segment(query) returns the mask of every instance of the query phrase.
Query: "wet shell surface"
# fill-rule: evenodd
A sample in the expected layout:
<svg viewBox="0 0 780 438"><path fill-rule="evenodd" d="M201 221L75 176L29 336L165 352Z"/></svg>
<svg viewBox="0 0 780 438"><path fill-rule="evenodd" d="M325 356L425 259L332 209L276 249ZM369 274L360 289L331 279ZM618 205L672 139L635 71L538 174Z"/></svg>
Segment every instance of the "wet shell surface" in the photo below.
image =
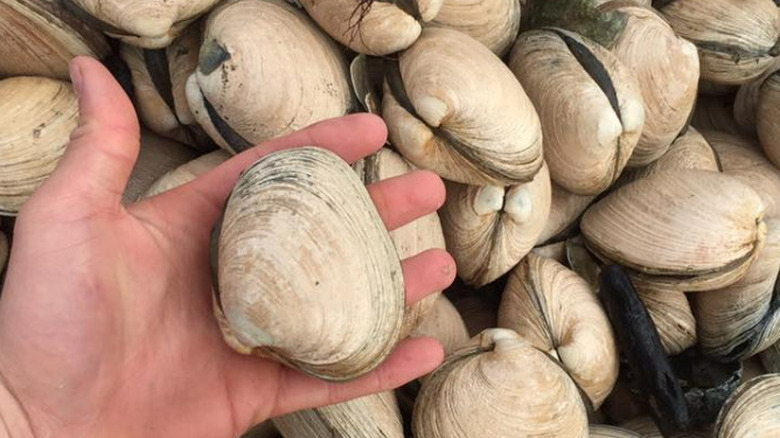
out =
<svg viewBox="0 0 780 438"><path fill-rule="evenodd" d="M64 80L69 80L68 65L73 56L86 55L101 58L109 54L110 48L103 34L80 20L57 1L33 0L0 0L0 74L0 78L16 76L41 76Z"/></svg>
<svg viewBox="0 0 780 438"><path fill-rule="evenodd" d="M0 81L0 154L0 215L8 215L15 216L24 203L55 169L69 141L71 132L77 127L79 118L77 98L70 84L62 81L37 77L15 77Z"/></svg>
<svg viewBox="0 0 780 438"><path fill-rule="evenodd" d="M197 121L219 145L233 152L239 152L265 140L295 131L321 120L345 115L353 106L346 59L341 49L302 12L287 4L276 0L240 0L225 3L209 14L200 52L198 69L189 79L187 85L187 98Z"/></svg>
<svg viewBox="0 0 780 438"><path fill-rule="evenodd" d="M483 45L467 35L451 29L426 27L417 42L401 54L398 64L390 63L385 67L386 81L383 103L383 116L388 126L390 140L403 156L419 167L433 170L446 179L471 185L500 185L517 184L530 181L542 166L542 132L536 112L521 85L499 58Z"/></svg>
<svg viewBox="0 0 780 438"><path fill-rule="evenodd" d="M173 170L166 173L154 182L153 185L146 190L144 197L150 197L167 191L190 182L207 173L229 159L232 156L226 151L222 150L218 150L204 155L182 165Z"/></svg>
<svg viewBox="0 0 780 438"><path fill-rule="evenodd" d="M695 45L678 36L659 14L650 8L613 2L601 9L605 11L618 11L627 18L624 30L611 48L612 53L636 76L644 103L645 113L645 122L639 139L627 166L640 166L648 164L662 155L684 127L694 106L699 78L699 58Z"/></svg>
<svg viewBox="0 0 780 438"><path fill-rule="evenodd" d="M720 438L765 437L772 437L780 435L780 374L766 374L750 380L739 387L731 396L722 409L715 427L715 437Z"/></svg>
<svg viewBox="0 0 780 438"><path fill-rule="evenodd" d="M553 180L568 191L582 195L595 195L605 190L618 178L637 144L644 123L645 111L639 87L632 73L617 60L611 53L594 42L561 29L527 31L520 36L512 49L509 65L527 92L541 119L544 141L544 155Z"/></svg>
<svg viewBox="0 0 780 438"><path fill-rule="evenodd" d="M141 130L141 142L139 155L123 195L123 200L125 204L134 202L144 197L154 184L169 172L195 159L197 155L193 149L175 141L157 135L147 130Z"/></svg>
<svg viewBox="0 0 780 438"><path fill-rule="evenodd" d="M766 155L775 166L780 168L780 129L777 122L780 115L780 72L777 72L769 77L762 85L758 102L756 117L757 122L756 127L759 140L763 150Z"/></svg>
<svg viewBox="0 0 780 438"><path fill-rule="evenodd" d="M391 391L366 396L342 403L321 408L303 410L272 419L273 423L285 438L330 438L339 436L359 438L404 438L403 427L395 394Z"/></svg>
<svg viewBox="0 0 780 438"><path fill-rule="evenodd" d="M706 290L726 286L744 275L763 245L766 229L763 219L765 208L758 194L737 179L720 173L695 169L682 169L661 172L626 185L611 193L586 211L580 225L588 247L601 259L618 263L630 269L632 275L644 281L677 286L684 291Z"/></svg>
<svg viewBox="0 0 780 438"><path fill-rule="evenodd" d="M228 343L241 352L268 356L315 376L331 380L351 379L367 373L379 365L390 353L399 338L404 312L404 287L400 261L389 235L364 186L352 169L332 153L314 147L271 153L244 172L229 198L221 226L216 257L218 288L215 310Z"/></svg>
<svg viewBox="0 0 780 438"><path fill-rule="evenodd" d="M490 329L481 333L466 346L452 354L423 384L414 407L413 422L414 437L424 438L476 438L480 437L510 438L520 436L550 436L587 437L588 429L586 412L575 384L555 361L510 330L502 329Z"/></svg>
<svg viewBox="0 0 780 438"><path fill-rule="evenodd" d="M613 388L618 376L618 355L610 322L595 293L585 280L556 261L539 257L531 253L511 272L503 295L498 317L498 326L511 329L535 347L559 359L568 373L588 397L594 410L598 408Z"/></svg>
<svg viewBox="0 0 780 438"><path fill-rule="evenodd" d="M357 52L377 56L386 55L406 49L418 39L422 30L422 24L436 17L442 5L442 0L332 0L328 1L300 0L301 4L316 22L337 41Z"/></svg>
<svg viewBox="0 0 780 438"><path fill-rule="evenodd" d="M499 56L503 56L508 51L518 34L520 26L521 10L520 0L492 0L475 2L471 0L444 0L440 10L433 21L433 23L458 30L471 36L478 41L482 43Z"/></svg>
<svg viewBox="0 0 780 438"><path fill-rule="evenodd" d="M164 1L152 0L64 0L65 5L83 20L104 31L107 35L120 39L124 42L146 48L156 49L168 46L190 23L216 5L221 0L168 0Z"/></svg>
<svg viewBox="0 0 780 438"><path fill-rule="evenodd" d="M551 193L550 178L545 165L530 183L506 187L492 186L471 186L454 183L447 183L447 199L440 213L447 247L455 259L460 277L468 284L479 287L492 282L510 270L532 249L544 227L550 211Z"/></svg>
<svg viewBox="0 0 780 438"><path fill-rule="evenodd" d="M444 295L439 295L434 302L432 309L423 317L421 323L412 331L412 336L418 337L425 336L432 337L439 341L444 348L445 354L449 354L466 343L470 337L466 326L459 312L449 300Z"/></svg>

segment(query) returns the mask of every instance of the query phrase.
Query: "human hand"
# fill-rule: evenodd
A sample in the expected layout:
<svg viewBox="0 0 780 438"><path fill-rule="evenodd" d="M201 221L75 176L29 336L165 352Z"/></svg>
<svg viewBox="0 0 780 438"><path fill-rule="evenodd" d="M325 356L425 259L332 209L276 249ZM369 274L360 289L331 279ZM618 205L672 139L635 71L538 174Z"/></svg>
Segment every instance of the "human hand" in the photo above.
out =
<svg viewBox="0 0 780 438"><path fill-rule="evenodd" d="M327 383L264 359L239 355L227 347L212 315L208 249L210 232L240 172L263 155L282 149L310 145L324 147L351 162L376 151L385 141L386 129L378 117L355 115L322 123L244 152L194 182L130 206L122 207L121 196L139 151L139 126L130 102L114 79L96 60L76 58L70 71L79 96L81 123L56 171L25 205L17 218L13 247L0 307L0 408L5 387L21 407L35 436L150 436L223 437L239 435L255 423L296 410L340 402L369 393L391 389L434 369L442 359L442 348L432 339L409 339L401 343L383 365L367 376L342 384ZM420 171L369 186L370 194L389 230L434 211L445 201L442 180L429 172ZM429 250L402 262L408 304L451 284L456 270L450 255L441 250Z"/></svg>

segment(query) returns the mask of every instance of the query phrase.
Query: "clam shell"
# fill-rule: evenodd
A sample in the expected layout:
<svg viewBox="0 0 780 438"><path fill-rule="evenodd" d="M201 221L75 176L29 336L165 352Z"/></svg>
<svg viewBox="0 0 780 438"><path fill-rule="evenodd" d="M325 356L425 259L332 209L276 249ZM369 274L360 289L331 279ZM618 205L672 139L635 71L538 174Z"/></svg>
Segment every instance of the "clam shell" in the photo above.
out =
<svg viewBox="0 0 780 438"><path fill-rule="evenodd" d="M697 323L688 300L684 292L673 287L635 281L635 287L640 299L646 308L655 326L665 353L670 356L680 353L696 344L697 340Z"/></svg>
<svg viewBox="0 0 780 438"><path fill-rule="evenodd" d="M780 373L780 343L776 343L760 353L760 359L763 366L767 372L772 373Z"/></svg>
<svg viewBox="0 0 780 438"><path fill-rule="evenodd" d="M146 48L155 49L167 47L189 24L216 5L221 0L167 0L161 2L157 0L64 0L65 4L75 13L79 14L81 19L102 30L109 36L120 39L126 43Z"/></svg>
<svg viewBox="0 0 780 438"><path fill-rule="evenodd" d="M733 108L734 118L740 127L746 135L756 136L757 117L756 116L762 87L767 78L775 74L780 68L780 58L776 58L772 66L763 73L760 77L755 80L740 86L734 98L734 104Z"/></svg>
<svg viewBox="0 0 780 438"><path fill-rule="evenodd" d="M768 373L761 361L759 356L754 356L750 358L743 361L742 364L743 369L742 380L740 380L740 384L759 376Z"/></svg>
<svg viewBox="0 0 780 438"><path fill-rule="evenodd" d="M639 417L621 424L621 428L624 430L628 430L640 437L649 438L661 438L665 437L650 417ZM707 438L712 435L704 432L691 431L693 432L687 432L677 433L670 435L665 435L671 438Z"/></svg>
<svg viewBox="0 0 780 438"><path fill-rule="evenodd" d="M444 0L440 10L433 20L434 24L458 30L469 35L483 44L500 57L505 55L517 37L520 28L521 4L519 0L491 0L476 2L469 0Z"/></svg>
<svg viewBox="0 0 780 438"><path fill-rule="evenodd" d="M686 291L709 290L731 284L743 275L760 251L766 234L766 227L763 221L765 208L758 194L749 187L733 177L714 172L695 169L682 169L662 172L633 182L620 188L589 208L585 213L580 224L588 248L600 258L618 263L629 268L634 277L647 282L672 285Z"/></svg>
<svg viewBox="0 0 780 438"><path fill-rule="evenodd" d="M330 438L337 436L360 438L404 438L403 427L395 394L389 391L363 397L335 405L299 411L294 413L274 418L272 422L285 438Z"/></svg>
<svg viewBox="0 0 780 438"><path fill-rule="evenodd" d="M536 244L541 244L557 238L560 234L565 232L572 227L595 198L595 196L587 195L579 195L569 192L554 182L551 183L551 203L549 216L539 237Z"/></svg>
<svg viewBox="0 0 780 438"><path fill-rule="evenodd" d="M139 155L123 194L123 203L128 204L142 199L157 181L169 172L195 159L197 155L191 148L169 139L161 137L147 130L141 130L141 142Z"/></svg>
<svg viewBox="0 0 780 438"><path fill-rule="evenodd" d="M618 428L620 427L605 425L589 425L589 438L643 438L644 435L641 435L628 429Z"/></svg>
<svg viewBox="0 0 780 438"><path fill-rule="evenodd" d="M480 334L466 346L449 356L441 366L423 383L414 408L413 421L414 436L422 438L483 437L507 438L521 436L551 436L586 437L588 432L586 411L575 385L565 372L548 356L535 348L509 329L490 329Z"/></svg>
<svg viewBox="0 0 780 438"><path fill-rule="evenodd" d="M33 0L0 0L0 74L0 78L16 76L41 76L64 80L69 80L68 65L71 59L78 55L84 55L102 58L110 53L111 49L102 33L82 22L57 1Z"/></svg>
<svg viewBox="0 0 780 438"><path fill-rule="evenodd" d="M652 8L613 2L600 9L604 11L617 11L627 17L626 26L611 48L612 53L635 75L641 92L645 110L645 121L639 140L628 162L628 166L640 166L647 165L661 156L684 127L694 106L699 78L699 58L695 45L682 38L678 37L666 21Z"/></svg>
<svg viewBox="0 0 780 438"><path fill-rule="evenodd" d="M388 233L363 184L349 166L332 153L319 148L302 148L274 153L261 159L244 172L228 200L219 236L217 260L218 298L215 308L227 341L242 352L264 355L318 377L331 380L353 379L376 368L391 352L399 338L404 312L404 283L399 258Z"/></svg>
<svg viewBox="0 0 780 438"><path fill-rule="evenodd" d="M571 377L587 396L594 410L600 406L612 389L617 379L619 363L617 349L609 320L595 293L584 279L554 260L542 258L530 253L510 274L499 310L498 325L516 332L533 346L559 359Z"/></svg>
<svg viewBox="0 0 780 438"><path fill-rule="evenodd" d="M16 215L24 203L55 169L69 141L71 132L78 125L79 115L77 98L70 84L62 81L37 77L22 76L0 80L0 164L0 215Z"/></svg>
<svg viewBox="0 0 780 438"><path fill-rule="evenodd" d="M611 53L594 42L560 29L525 32L520 36L512 49L509 65L527 92L541 119L544 141L544 156L554 181L568 191L582 195L595 195L603 191L617 179L632 153L641 133L645 115L640 89L632 73L617 60Z"/></svg>
<svg viewBox="0 0 780 438"><path fill-rule="evenodd" d="M444 348L445 354L450 354L469 340L470 336L467 328L460 314L453 304L444 295L439 295L435 300L432 308L427 314L423 316L420 323L413 331L411 335L415 337L419 337L426 336L435 338Z"/></svg>
<svg viewBox="0 0 780 438"><path fill-rule="evenodd" d="M755 378L741 385L732 395L723 407L716 423L715 429L717 438L757 437L771 437L780 435L780 374L767 374Z"/></svg>
<svg viewBox="0 0 780 438"><path fill-rule="evenodd" d="M460 277L468 284L479 287L492 282L510 270L532 249L544 227L550 210L551 196L550 177L545 165L530 183L506 187L492 186L470 186L454 183L447 183L447 199L440 212L447 248L455 259Z"/></svg>
<svg viewBox="0 0 780 438"><path fill-rule="evenodd" d="M166 173L154 182L144 193L143 197L151 197L175 188L190 182L207 173L229 159L231 156L227 151L221 150L217 150L188 162Z"/></svg>
<svg viewBox="0 0 780 438"><path fill-rule="evenodd" d="M332 0L326 1L300 0L301 4L312 18L331 36L340 43L359 53L381 56L386 55L406 49L418 39L422 30L422 23L430 21L438 14L443 2L442 0L385 1L367 0Z"/></svg>
<svg viewBox="0 0 780 438"><path fill-rule="evenodd" d="M349 82L347 61L340 48L302 12L283 2L274 0L239 0L222 4L208 16L199 58L199 67L187 82L187 98L195 118L216 143L233 152L239 152L265 140L292 132L322 120L345 115L353 106Z"/></svg>
<svg viewBox="0 0 780 438"><path fill-rule="evenodd" d="M471 185L503 185L529 182L542 166L542 135L538 117L523 88L497 56L473 38L452 29L424 28L417 42L401 54L398 65L388 64L383 102L383 115L387 123L391 142L409 161L422 168L430 169L450 180Z"/></svg>
<svg viewBox="0 0 780 438"><path fill-rule="evenodd" d="M776 55L773 49L780 36L780 13L772 0L746 0L738 2L727 0L677 0L659 5L659 10L666 18L673 29L682 37L696 44L699 50L701 66L701 79L720 85L739 85L750 81L761 75L773 62Z"/></svg>
<svg viewBox="0 0 780 438"><path fill-rule="evenodd" d="M756 117L757 121L756 127L759 140L764 152L769 159L776 167L780 167L780 129L777 125L777 121L780 116L780 72L777 72L769 77L763 84L761 88Z"/></svg>
<svg viewBox="0 0 780 438"><path fill-rule="evenodd" d="M412 257L426 250L436 248L445 249L445 241L440 221L437 213L431 213L390 232L390 236L401 259ZM375 154L357 163L353 166L366 184L370 184L409 173L416 168L391 149L383 148ZM407 307L403 324L401 337L404 338L420 324L428 313L432 311L435 302L440 293L435 293L427 296L413 305Z"/></svg>

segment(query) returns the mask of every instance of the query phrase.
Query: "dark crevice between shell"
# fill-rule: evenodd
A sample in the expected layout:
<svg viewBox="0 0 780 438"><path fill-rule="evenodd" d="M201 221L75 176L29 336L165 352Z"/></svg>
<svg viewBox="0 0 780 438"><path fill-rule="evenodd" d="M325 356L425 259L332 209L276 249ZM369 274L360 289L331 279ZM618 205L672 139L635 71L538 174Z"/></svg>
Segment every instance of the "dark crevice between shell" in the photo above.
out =
<svg viewBox="0 0 780 438"><path fill-rule="evenodd" d="M225 209L224 208L219 218L212 229L209 246L210 275L215 302L224 315L224 309L222 305L219 286L218 265L219 243L224 217L224 213Z"/></svg>
<svg viewBox="0 0 780 438"><path fill-rule="evenodd" d="M175 114L175 106L173 94L173 85L171 79L167 54L167 49L161 49L152 50L148 49L143 49L142 51L145 64L151 80L155 88L171 111Z"/></svg>
<svg viewBox="0 0 780 438"><path fill-rule="evenodd" d="M85 44L94 50L96 45L100 45L108 50L108 46L106 42L103 33L98 29L90 27L86 22L77 16L64 4L64 0L50 1L52 0L27 0L25 3L31 8L36 8L39 15L43 16L47 14L60 20L70 28L78 33Z"/></svg>
<svg viewBox="0 0 780 438"><path fill-rule="evenodd" d="M692 421L684 393L670 362L664 351L654 323L625 271L617 265L608 265L603 268L600 275L600 296L604 303L613 326L620 350L627 359L630 370L643 394L653 416L665 436L691 429Z"/></svg>
<svg viewBox="0 0 780 438"><path fill-rule="evenodd" d="M74 15L89 25L89 26L107 33L122 37L130 37L141 38L141 36L130 33L128 31L121 29L94 16L69 0L58 0L60 4Z"/></svg>
<svg viewBox="0 0 780 438"><path fill-rule="evenodd" d="M653 0L652 3L652 7L657 10L661 10L667 6L671 4L676 2L678 0Z"/></svg>
<svg viewBox="0 0 780 438"><path fill-rule="evenodd" d="M422 17L419 9L419 5L417 0L360 0L361 4L370 4L374 2L390 3L394 5L417 20L418 21L422 21Z"/></svg>
<svg viewBox="0 0 780 438"><path fill-rule="evenodd" d="M221 117L213 106L208 100L204 94L203 97L203 102L209 118L221 137L226 141L235 152L239 153L252 147L252 143L248 141L238 133Z"/></svg>
<svg viewBox="0 0 780 438"><path fill-rule="evenodd" d="M112 54L102 60L103 65L107 68L117 81L130 99L133 100L135 96L134 91L134 85L132 79L132 75L130 70L126 63L118 55Z"/></svg>
<svg viewBox="0 0 780 438"><path fill-rule="evenodd" d="M384 58L377 58L384 62L385 79L388 84L392 94L402 108L432 131L435 137L440 138L452 146L452 151L464 159L474 168L496 180L509 181L515 184L530 182L542 166L544 161L540 160L535 170L529 178L519 179L499 169L487 167L482 164L482 158L473 152L473 147L445 129L433 126L428 123L417 113L406 91L398 60L392 60Z"/></svg>

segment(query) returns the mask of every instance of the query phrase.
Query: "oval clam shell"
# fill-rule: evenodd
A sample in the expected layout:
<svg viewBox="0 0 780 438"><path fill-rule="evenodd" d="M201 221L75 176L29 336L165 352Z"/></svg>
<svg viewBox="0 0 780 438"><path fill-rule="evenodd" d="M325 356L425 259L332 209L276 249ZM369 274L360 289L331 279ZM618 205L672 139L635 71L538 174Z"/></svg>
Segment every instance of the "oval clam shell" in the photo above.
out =
<svg viewBox="0 0 780 438"><path fill-rule="evenodd" d="M55 169L70 139L70 134L78 125L79 115L77 98L70 84L62 81L38 77L14 77L0 81L0 164L0 215L8 215L15 216L25 202Z"/></svg>
<svg viewBox="0 0 780 438"><path fill-rule="evenodd" d="M520 29L521 9L521 2L517 0L491 0L476 2L469 0L444 0L440 10L433 20L434 24L458 30L469 35L486 46L498 56L505 55L516 38Z"/></svg>
<svg viewBox="0 0 780 438"><path fill-rule="evenodd" d="M318 377L330 380L352 379L371 371L387 357L399 339L404 311L404 284L399 258L388 233L363 184L351 168L332 153L319 148L302 148L274 153L258 161L241 176L228 201L219 233L217 262L218 294L215 308L227 341L241 352L264 355Z"/></svg>
<svg viewBox="0 0 780 438"><path fill-rule="evenodd" d="M750 380L741 385L731 396L723 407L717 420L715 428L715 437L720 438L759 437L770 437L780 435L780 374L766 374Z"/></svg>

